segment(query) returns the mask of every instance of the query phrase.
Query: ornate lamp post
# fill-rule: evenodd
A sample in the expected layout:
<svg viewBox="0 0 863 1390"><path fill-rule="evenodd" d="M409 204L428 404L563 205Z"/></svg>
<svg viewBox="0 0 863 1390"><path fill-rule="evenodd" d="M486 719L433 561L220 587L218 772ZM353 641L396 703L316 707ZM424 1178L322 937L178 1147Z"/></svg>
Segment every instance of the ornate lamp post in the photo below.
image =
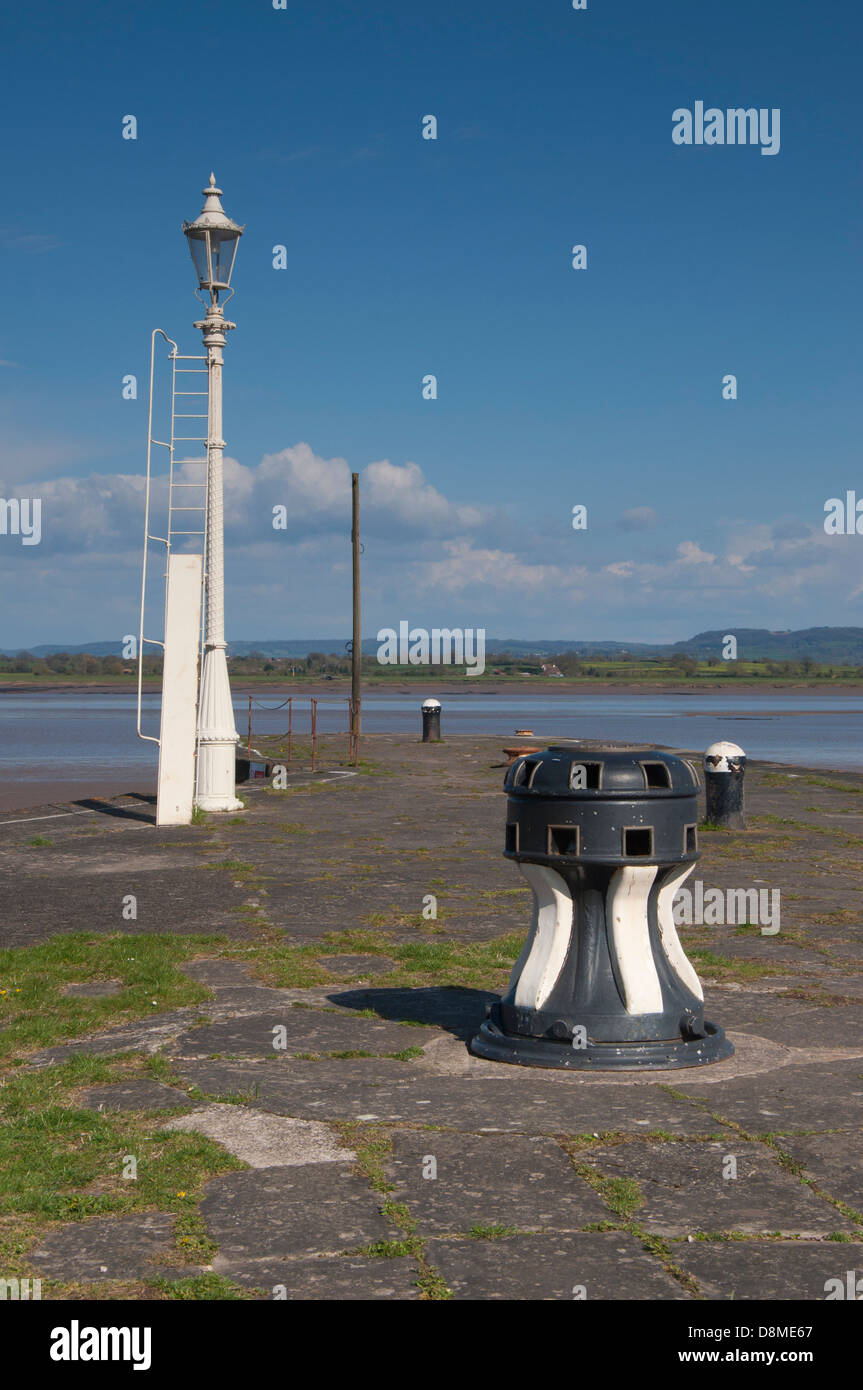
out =
<svg viewBox="0 0 863 1390"><path fill-rule="evenodd" d="M207 525L205 552L205 588L206 626L199 699L197 736L198 760L196 804L204 810L230 811L242 808L235 792L235 749L238 739L232 706L224 632L224 517L223 513L222 354L227 332L236 325L224 318L219 294L231 296L230 281L239 238L244 229L226 216L220 201L221 192L212 173L202 212L194 222L183 224L199 283L198 296L206 306L206 317L193 326L202 330L207 363L209 399L208 410ZM201 297L201 290L209 295L209 303Z"/></svg>

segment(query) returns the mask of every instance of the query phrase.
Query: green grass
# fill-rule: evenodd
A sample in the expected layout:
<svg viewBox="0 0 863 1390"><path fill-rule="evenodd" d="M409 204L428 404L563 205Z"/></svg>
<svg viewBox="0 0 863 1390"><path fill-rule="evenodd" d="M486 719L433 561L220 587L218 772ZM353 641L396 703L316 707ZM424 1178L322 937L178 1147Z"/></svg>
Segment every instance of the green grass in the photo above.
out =
<svg viewBox="0 0 863 1390"><path fill-rule="evenodd" d="M377 1124L366 1124L356 1121L344 1121L337 1126L343 1143L357 1154L357 1166L372 1188L383 1196L381 1214L399 1230L402 1239L379 1241L364 1249L363 1254L381 1258L413 1256L417 1266L416 1286L420 1289L420 1299L426 1301L449 1301L453 1294L441 1276L428 1264L425 1253L425 1242L416 1232L415 1223L406 1205L395 1201L390 1195L394 1187L386 1177L385 1164L392 1150L392 1142L388 1130Z"/></svg>
<svg viewBox="0 0 863 1390"><path fill-rule="evenodd" d="M776 973L776 962L758 961L721 956L712 950L686 945L686 953L698 973L707 972L714 978L742 981L753 980Z"/></svg>
<svg viewBox="0 0 863 1390"><path fill-rule="evenodd" d="M327 955L358 954L384 956L395 962L393 969L375 976L375 984L387 987L416 987L434 984L466 988L499 988L520 953L524 940L524 932L513 933L485 942L457 942L423 938L416 941L398 942L388 933L360 929L328 934L320 942L306 946L292 946L279 943L262 946L250 963L257 978L280 987L300 988L329 984L334 979L322 963ZM358 969L355 979L363 978L364 972ZM352 978L340 975L342 981Z"/></svg>
<svg viewBox="0 0 863 1390"><path fill-rule="evenodd" d="M184 1301L199 1301L208 1300L231 1301L255 1299L255 1292L236 1285L229 1279L214 1273L207 1273L185 1279L171 1280L162 1278L151 1281L151 1286L169 1299Z"/></svg>
<svg viewBox="0 0 863 1390"><path fill-rule="evenodd" d="M82 1036L86 1033L195 1003L208 997L208 990L179 972L179 963L201 953L203 947L224 943L222 937L194 936L174 937L148 934L99 936L83 933L57 935L37 946L0 949L0 1060L20 1057L32 1050ZM119 993L101 998L68 997L62 993L62 986L72 982L92 982L110 979L121 981Z"/></svg>
<svg viewBox="0 0 863 1390"><path fill-rule="evenodd" d="M150 1075L149 1058L129 1054L118 1059L80 1055L46 1069L11 1072L0 1089L0 1169L4 1173L0 1200L0 1267L9 1275L24 1271L28 1247L54 1223L153 1210L172 1213L175 1218L175 1258L181 1268L183 1261L209 1261L214 1250L197 1210L203 1184L211 1178L246 1166L213 1141L195 1133L163 1131L164 1117L136 1112L100 1112L84 1108L77 1101L80 1088ZM137 1161L136 1177L124 1177L130 1155Z"/></svg>
<svg viewBox="0 0 863 1390"><path fill-rule="evenodd" d="M855 795L863 795L863 786L839 782L813 775L806 775L793 779L804 784ZM782 778L783 782L788 779Z"/></svg>
<svg viewBox="0 0 863 1390"><path fill-rule="evenodd" d="M757 816L751 816L750 821L753 826L763 823L774 825L788 825L803 832L807 835L814 834L830 837L841 846L857 849L863 847L863 837L833 827L816 825L790 817L782 817L772 814L765 814ZM763 843L778 846L789 842L792 837L777 837L772 841Z"/></svg>
<svg viewBox="0 0 863 1390"><path fill-rule="evenodd" d="M644 1200L639 1184L636 1179L604 1176L597 1168L581 1159L579 1154L583 1148L580 1135L569 1138L562 1138L561 1144L567 1154L574 1169L601 1197L612 1213L623 1221L628 1221L642 1204Z"/></svg>
<svg viewBox="0 0 863 1390"><path fill-rule="evenodd" d="M643 1203L643 1198L639 1184L635 1179L625 1178L609 1178L603 1177L598 1189L609 1207L616 1215L627 1218L633 1215Z"/></svg>

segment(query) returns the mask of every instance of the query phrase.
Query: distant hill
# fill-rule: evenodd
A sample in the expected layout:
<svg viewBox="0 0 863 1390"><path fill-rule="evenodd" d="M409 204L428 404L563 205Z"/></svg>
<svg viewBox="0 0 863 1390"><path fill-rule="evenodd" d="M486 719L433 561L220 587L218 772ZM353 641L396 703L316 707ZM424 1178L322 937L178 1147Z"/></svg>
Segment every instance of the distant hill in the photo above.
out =
<svg viewBox="0 0 863 1390"><path fill-rule="evenodd" d="M571 652L587 657L628 653L636 657L664 656L681 653L700 658L720 656L724 637L732 633L738 642L738 656L742 659L804 660L863 665L863 627L818 627L794 631L776 631L729 626L699 633L688 639L671 644L607 641L583 641L576 639L542 639L486 638L486 649L489 654L508 652L514 655L549 655ZM349 640L343 636L310 639L264 639L232 641L228 650L239 657L253 653L282 658L302 658L312 652L345 653ZM28 648L0 648L2 655L15 656L24 649L37 658L63 652L72 654L85 653L100 656L121 655L121 643L116 640L76 644L41 644ZM363 651L371 655L378 649L375 637L363 640Z"/></svg>
<svg viewBox="0 0 863 1390"><path fill-rule="evenodd" d="M737 640L739 657L746 659L763 658L778 660L802 660L808 658L818 662L831 662L849 664L863 664L863 627L816 627L797 631L777 632L763 629L729 628L700 633L688 640L674 644L670 652L681 652L697 657L715 656L721 650L722 638L728 633L733 633Z"/></svg>

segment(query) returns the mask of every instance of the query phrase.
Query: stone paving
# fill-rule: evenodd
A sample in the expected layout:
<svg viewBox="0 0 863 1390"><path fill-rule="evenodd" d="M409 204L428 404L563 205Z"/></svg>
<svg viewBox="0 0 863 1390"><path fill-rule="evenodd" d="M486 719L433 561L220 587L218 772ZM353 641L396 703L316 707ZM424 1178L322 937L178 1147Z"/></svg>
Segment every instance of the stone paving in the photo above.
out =
<svg viewBox="0 0 863 1390"><path fill-rule="evenodd" d="M253 786L244 815L177 830L155 829L147 800L124 797L90 810L57 807L0 818L1 945L28 946L65 932L214 934L223 939L180 967L209 993L201 1004L116 1021L102 1030L29 1051L20 1064L36 1073L77 1056L158 1058L165 1075L86 1087L75 1103L102 1114L160 1116L166 1137L195 1132L219 1143L246 1166L207 1181L198 1210L214 1251L210 1262L178 1266L175 1220L165 1210L42 1224L28 1249L28 1267L62 1298L69 1282L126 1297L160 1297L158 1281L213 1273L246 1296L265 1299L824 1299L826 1282L863 1269L863 1180L860 1159L863 1035L861 876L863 872L863 777L754 766L747 772L748 831L703 834L697 876L709 887L780 888L783 925L775 937L735 925L680 929L705 984L707 1011L733 1038L735 1057L702 1070L588 1076L499 1065L472 1057L465 1046L506 977L503 967L470 985L432 963L445 946L461 951L527 931L530 897L502 853L501 740L460 738L435 746L383 735L366 741L368 765L352 776L293 774L284 794ZM317 983L286 985L274 965L280 945L302 950ZM131 892L139 901L136 921L122 921L119 904ZM438 918L421 915L429 894L437 898ZM34 832L52 840L37 852L27 847Z"/></svg>

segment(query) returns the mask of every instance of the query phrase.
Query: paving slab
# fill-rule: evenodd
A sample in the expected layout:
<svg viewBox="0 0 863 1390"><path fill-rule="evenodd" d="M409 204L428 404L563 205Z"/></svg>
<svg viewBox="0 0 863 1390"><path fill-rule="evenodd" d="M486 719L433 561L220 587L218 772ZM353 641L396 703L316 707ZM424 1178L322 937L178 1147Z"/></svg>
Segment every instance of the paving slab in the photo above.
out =
<svg viewBox="0 0 863 1390"><path fill-rule="evenodd" d="M735 991L716 1001L711 1012L707 1009L708 1017L719 1023L726 1031L739 1028L796 1048L860 1045L863 1038L863 1003L820 1007L814 1003L767 993Z"/></svg>
<svg viewBox="0 0 863 1390"><path fill-rule="evenodd" d="M157 1082L146 1080L135 1080L127 1082L111 1084L90 1088L83 1093L80 1104L85 1108L100 1111L158 1111L167 1109L188 1107L193 1103L187 1094L176 1088Z"/></svg>
<svg viewBox="0 0 863 1390"><path fill-rule="evenodd" d="M237 1157L254 1168L263 1168L355 1160L356 1154L338 1144L336 1134L326 1126L318 1122L273 1115L235 1104L215 1104L194 1110L189 1114L172 1120L165 1125L165 1129L197 1132L217 1141Z"/></svg>
<svg viewBox="0 0 863 1390"><path fill-rule="evenodd" d="M243 983L214 986L214 997L201 1002L200 1011L214 1021L228 1017L258 1014L268 1010L284 1011L291 1008L299 992L274 988L247 981Z"/></svg>
<svg viewBox="0 0 863 1390"><path fill-rule="evenodd" d="M358 1249L380 1241L400 1239L398 1230L380 1214L381 1195L373 1192L351 1164L317 1163L300 1166L241 1171L209 1181L200 1208L208 1232L219 1247L223 1272L230 1273L234 1263L245 1264L250 1260L276 1259Z"/></svg>
<svg viewBox="0 0 863 1390"><path fill-rule="evenodd" d="M28 1059L28 1065L40 1067L63 1061L80 1054L95 1055L111 1055L128 1051L143 1051L153 1054L190 1027L199 1011L190 1007L151 1016L135 1022L93 1034L69 1044L59 1045L37 1052Z"/></svg>
<svg viewBox="0 0 863 1390"><path fill-rule="evenodd" d="M178 967L180 971L199 983L212 986L244 985L250 983L249 968L244 962L218 958L203 958L180 963Z"/></svg>
<svg viewBox="0 0 863 1390"><path fill-rule="evenodd" d="M629 1143L591 1148L580 1155L583 1161L607 1178L633 1179L638 1183L643 1199L634 1217L649 1232L664 1235L686 1235L701 1232L779 1233L809 1236L854 1231L853 1225L807 1185L781 1168L777 1158L766 1145L742 1142L732 1136L720 1142L681 1143L667 1142ZM736 1163L736 1177L723 1175L734 1171L729 1162L732 1157Z"/></svg>
<svg viewBox="0 0 863 1390"><path fill-rule="evenodd" d="M398 1121L441 1126L462 1131L570 1135L616 1130L638 1134L659 1130L686 1135L722 1133L722 1127L696 1105L667 1094L660 1086L581 1086L576 1075L565 1076L566 1084L521 1069L502 1067L499 1079L476 1079L431 1075L415 1063L376 1058L308 1061L287 1058L274 1064L244 1063L217 1060L183 1061L177 1067L184 1083L216 1096L248 1095L255 1106L272 1112L310 1118Z"/></svg>
<svg viewBox="0 0 863 1390"><path fill-rule="evenodd" d="M852 964L856 963L863 964L863 943L855 940L850 940L843 942L836 942L831 945L831 954Z"/></svg>
<svg viewBox="0 0 863 1390"><path fill-rule="evenodd" d="M366 976L382 974L394 969L395 961L384 957L372 955L344 955L323 956L318 958L318 963L332 974L348 976Z"/></svg>
<svg viewBox="0 0 863 1390"><path fill-rule="evenodd" d="M236 912L248 895L247 886L236 887L229 872L215 870L208 872L176 868L146 874L124 868L114 873L98 872L99 845L89 847L95 859L91 871L69 875L68 869L45 858L38 876L31 876L22 887L21 867L28 862L20 855L13 872L0 872L0 899L4 904L4 945L12 946L40 944L57 934L85 931L94 934L122 934L161 933L173 935L214 934L248 940L250 927ZM119 909L124 895L132 892L138 898L138 917L133 921L124 920ZM135 831L139 836L150 828L144 827Z"/></svg>
<svg viewBox="0 0 863 1390"><path fill-rule="evenodd" d="M863 1214L863 1135L858 1131L843 1132L809 1136L788 1136L781 1138L780 1147L803 1165L807 1174L829 1195L847 1204L858 1212Z"/></svg>
<svg viewBox="0 0 863 1390"><path fill-rule="evenodd" d="M828 995L841 998L846 997L851 999L863 1001L863 978L853 976L848 974L838 975L824 973L820 976L820 981Z"/></svg>
<svg viewBox="0 0 863 1390"><path fill-rule="evenodd" d="M673 1259L696 1279L703 1294L710 1300L759 1301L822 1301L838 1292L836 1284L827 1282L838 1280L847 1300L848 1272L852 1270L855 1281L863 1277L863 1243L766 1241L712 1242L696 1241L673 1246ZM863 1295L862 1283L857 1298ZM793 1321L805 1324L805 1318Z"/></svg>
<svg viewBox="0 0 863 1390"><path fill-rule="evenodd" d="M109 997L120 993L123 988L122 982L117 980L100 980L85 982L75 982L67 984L61 991L63 995L71 997Z"/></svg>
<svg viewBox="0 0 863 1390"><path fill-rule="evenodd" d="M248 1015L185 1031L172 1049L173 1055L187 1058L206 1057L216 1053L240 1057L270 1057L279 1053L363 1050L375 1053L395 1052L429 1043L435 1035L431 1030L413 1028L380 1020L347 1016L341 1014L288 1005L278 1011ZM284 1029L285 1047L276 1049L274 1045L276 1030Z"/></svg>
<svg viewBox="0 0 863 1390"><path fill-rule="evenodd" d="M570 1232L609 1218L609 1210L591 1187L575 1172L569 1158L553 1140L512 1135L480 1137L467 1134L403 1131L392 1135L392 1153L387 1162L387 1173L395 1185L396 1200L406 1202L420 1234L466 1233L478 1226L508 1226L524 1231L551 1229Z"/></svg>
<svg viewBox="0 0 863 1390"><path fill-rule="evenodd" d="M299 1059L283 1054L272 1059L237 1061L210 1059L177 1061L176 1069L184 1084L197 1087L206 1095L220 1099L239 1096L258 1108L277 1114L295 1114L300 1117L336 1119L354 1118L356 1106L349 1101L350 1093L371 1090L384 1083L399 1083L412 1064L387 1058L320 1060Z"/></svg>
<svg viewBox="0 0 863 1390"><path fill-rule="evenodd" d="M127 1280L154 1275L153 1260L167 1256L171 1249L174 1217L165 1213L146 1213L70 1223L50 1231L28 1258L43 1277L80 1282L101 1281L113 1279Z"/></svg>
<svg viewBox="0 0 863 1390"><path fill-rule="evenodd" d="M751 1134L780 1133L799 1130L858 1128L863 1120L863 1059L852 1059L801 1066L788 1065L767 1076L742 1077L687 1091L687 1095L700 1095L711 1111L741 1126Z"/></svg>
<svg viewBox="0 0 863 1390"><path fill-rule="evenodd" d="M690 1296L630 1234L621 1232L516 1236L494 1240L445 1240L438 1237L427 1242L426 1253L429 1263L441 1274L456 1300L501 1300L516 1301L587 1300L686 1300Z"/></svg>
<svg viewBox="0 0 863 1390"><path fill-rule="evenodd" d="M270 1260L225 1261L217 1255L213 1264L215 1272L229 1275L234 1282L247 1287L265 1289L275 1301L370 1301L379 1299L414 1300L419 1297L417 1265L410 1257L390 1258L374 1258L351 1256L329 1256L278 1262Z"/></svg>

